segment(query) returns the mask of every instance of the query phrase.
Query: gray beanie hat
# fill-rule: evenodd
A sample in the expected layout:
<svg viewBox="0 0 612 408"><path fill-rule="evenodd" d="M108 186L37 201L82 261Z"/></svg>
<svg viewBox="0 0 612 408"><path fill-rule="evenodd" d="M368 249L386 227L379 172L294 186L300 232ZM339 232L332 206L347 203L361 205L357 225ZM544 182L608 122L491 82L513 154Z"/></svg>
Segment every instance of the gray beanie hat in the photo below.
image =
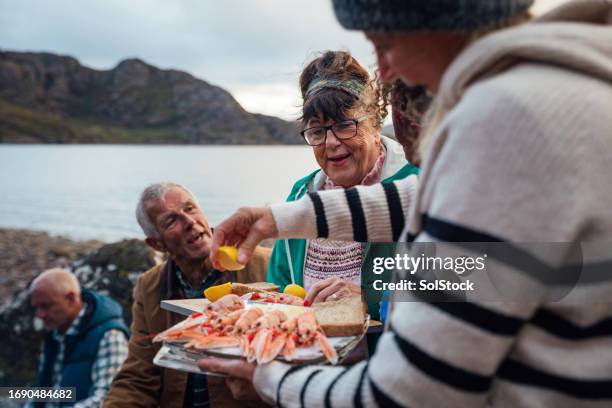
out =
<svg viewBox="0 0 612 408"><path fill-rule="evenodd" d="M337 19L344 28L372 32L417 31L464 31L503 23L518 15L522 14L533 4L533 0L332 0Z"/></svg>

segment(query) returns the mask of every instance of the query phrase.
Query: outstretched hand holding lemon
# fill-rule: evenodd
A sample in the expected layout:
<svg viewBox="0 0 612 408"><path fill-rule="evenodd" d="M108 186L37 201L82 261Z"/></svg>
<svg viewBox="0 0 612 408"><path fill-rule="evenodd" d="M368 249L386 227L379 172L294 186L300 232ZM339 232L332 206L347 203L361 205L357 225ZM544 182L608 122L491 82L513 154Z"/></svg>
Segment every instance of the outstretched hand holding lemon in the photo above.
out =
<svg viewBox="0 0 612 408"><path fill-rule="evenodd" d="M217 253L217 262L222 269L232 271L242 270L245 266L237 261L238 249L233 246L220 246Z"/></svg>
<svg viewBox="0 0 612 408"><path fill-rule="evenodd" d="M214 267L223 270L238 270L236 269L230 269L240 265L240 269L249 262L253 254L254 248L264 239L278 237L278 230L274 218L270 209L266 207L262 208L248 208L244 207L239 209L231 216L222 222L214 228L211 256L211 260ZM232 249L222 249L222 247L237 247Z"/></svg>

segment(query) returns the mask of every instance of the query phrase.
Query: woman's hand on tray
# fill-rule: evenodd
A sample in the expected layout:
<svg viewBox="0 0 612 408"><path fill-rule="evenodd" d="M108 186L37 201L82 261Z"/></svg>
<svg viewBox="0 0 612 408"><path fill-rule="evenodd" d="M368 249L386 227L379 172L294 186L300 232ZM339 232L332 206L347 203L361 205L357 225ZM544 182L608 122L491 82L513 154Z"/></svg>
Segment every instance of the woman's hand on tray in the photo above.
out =
<svg viewBox="0 0 612 408"><path fill-rule="evenodd" d="M238 400L249 401L261 401L261 400L254 387L252 382L256 365L253 363L249 363L242 359L222 359L210 357L198 360L198 366L202 371L227 374L226 383L234 398Z"/></svg>
<svg viewBox="0 0 612 408"><path fill-rule="evenodd" d="M308 292L305 301L309 304L328 301L333 301L355 296L361 296L361 289L359 285L343 280L337 277L332 277L318 282L313 285Z"/></svg>
<svg viewBox="0 0 612 408"><path fill-rule="evenodd" d="M220 246L236 246L238 249L237 261L241 264L247 264L253 254L254 248L264 239L278 237L278 232L276 224L270 208L250 208L244 207L239 209L231 216L215 227L213 235L211 254L211 261L216 268L223 269L218 262L218 250Z"/></svg>

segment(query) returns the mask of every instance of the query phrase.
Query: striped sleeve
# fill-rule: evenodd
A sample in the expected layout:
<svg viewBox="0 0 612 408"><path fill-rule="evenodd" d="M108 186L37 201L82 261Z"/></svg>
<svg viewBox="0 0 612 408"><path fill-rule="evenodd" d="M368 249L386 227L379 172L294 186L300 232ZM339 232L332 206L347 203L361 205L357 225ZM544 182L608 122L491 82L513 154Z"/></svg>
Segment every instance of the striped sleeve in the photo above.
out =
<svg viewBox="0 0 612 408"><path fill-rule="evenodd" d="M605 404L612 398L612 380L607 359L601 357L609 347L611 330L609 307L602 307L597 317L591 307L575 308L568 313L568 305L542 305L536 298L529 302L503 301L490 302L476 301L442 303L417 298L396 301L390 318L392 329L381 337L376 352L370 360L349 368L336 367L292 366L276 363L257 368L254 380L257 390L266 401L283 407L385 407L416 406L420 407L505 405L524 406L537 401L554 401L555 406L571 407L590 402ZM423 242L446 242L449 248L460 247L461 242L501 242L501 237L492 234L482 225L461 224L435 215L423 214L422 229L416 240ZM521 283L522 265L509 259L489 259L491 268L504 268L513 283ZM439 194L435 205L457 208L457 202L450 199L461 195L457 188L452 196ZM469 209L478 212L475 203L484 200L480 196L473 198L463 197L463 202L475 205Z"/></svg>
<svg viewBox="0 0 612 408"><path fill-rule="evenodd" d="M372 406L373 401L369 387L364 387L368 365L364 362L348 367L293 366L278 362L274 362L267 365L259 366L256 370L254 380L255 387L264 401L275 406L286 407Z"/></svg>
<svg viewBox="0 0 612 408"><path fill-rule="evenodd" d="M610 280L581 288L583 298L577 302L570 299L547 303L539 296L524 302L503 298L486 302L470 297L464 302L438 303L422 299L393 299L389 330L383 334L371 359L349 368L335 367L292 367L279 363L258 367L254 379L257 390L267 401L286 407L339 407L542 406L568 407L583 406L609 406L612 399L612 383L610 346L612 339L612 311L609 302L598 303L593 294L610 295L612 284ZM472 94L461 103L477 100L475 105L457 109L446 122L448 136L439 143L432 142L436 155L424 167L420 188L418 208L420 224L416 242L445 242L449 248L464 253L461 243L470 242L543 243L580 241L595 213L602 217L593 229L609 242L609 214L597 213L598 203L588 203L590 193L610 190L568 166L579 146L568 143L574 141L575 132L554 131L542 133L539 126L551 124L535 114L527 114L514 97L506 98L493 86L493 94ZM289 237L296 232L327 233L332 239L391 240L402 220L394 220L388 193L379 185L367 188L319 193L319 210L314 209L312 199L302 206L307 210L291 221L289 213L274 212L280 230ZM531 284L520 258L491 258L487 262L487 269L503 271L504 289L523 290ZM570 254L560 252L545 261L545 266L560 265ZM401 201L402 213L417 212L416 208ZM406 182L397 182L399 197L410 196L402 188ZM570 204L568 197L579 197L584 208ZM542 136L554 133L554 144ZM560 143L560 136L566 136L567 143Z"/></svg>
<svg viewBox="0 0 612 408"><path fill-rule="evenodd" d="M392 183L383 183L371 186L360 186L343 190L333 190L311 193L299 200L270 206L279 231L279 238L303 238L310 239L319 237L360 242L393 242L398 240L406 222L406 215L414 200L418 180L415 175Z"/></svg>
<svg viewBox="0 0 612 408"><path fill-rule="evenodd" d="M278 362L257 368L254 381L257 389L265 400L283 407L354 407L377 406L386 407L409 406L431 407L446 406L481 406L485 404L498 367L504 359L528 316L532 311L530 306L513 306L512 311L499 306L494 308L474 303L466 303L459 307L423 302L397 302L391 317L393 330L384 334L380 340L376 352L368 362L363 362L349 368L306 366L292 367Z"/></svg>

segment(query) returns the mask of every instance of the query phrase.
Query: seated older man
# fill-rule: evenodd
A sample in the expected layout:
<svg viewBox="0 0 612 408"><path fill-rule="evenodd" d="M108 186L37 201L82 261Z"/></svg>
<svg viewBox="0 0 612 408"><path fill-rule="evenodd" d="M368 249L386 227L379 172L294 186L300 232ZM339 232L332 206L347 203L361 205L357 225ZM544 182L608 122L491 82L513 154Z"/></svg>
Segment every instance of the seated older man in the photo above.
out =
<svg viewBox="0 0 612 408"><path fill-rule="evenodd" d="M270 250L258 247L255 255L242 271L234 272L219 272L212 267L209 257L212 232L208 223L193 194L177 183L159 183L148 186L142 193L136 211L137 220L146 236L145 242L151 247L168 255L168 260L141 275L134 290L133 317L128 358L113 382L103 407L178 407L219 406L228 407L245 405L233 400L222 379L163 368L153 365L153 358L161 346L151 343L151 337L179 322L183 317L161 309L160 302L168 299L201 298L204 290L210 286L230 281L246 283L265 280Z"/></svg>
<svg viewBox="0 0 612 408"><path fill-rule="evenodd" d="M115 374L117 373L127 354L127 340L128 330L123 320L121 306L110 298L81 288L76 278L71 272L61 269L52 269L44 272L35 279L30 288L31 302L36 311L36 315L50 331L45 338L40 359L38 385L42 387L75 387L76 401L74 407L80 408L100 406ZM27 406L45 406L42 402ZM48 402L47 406L57 406Z"/></svg>

